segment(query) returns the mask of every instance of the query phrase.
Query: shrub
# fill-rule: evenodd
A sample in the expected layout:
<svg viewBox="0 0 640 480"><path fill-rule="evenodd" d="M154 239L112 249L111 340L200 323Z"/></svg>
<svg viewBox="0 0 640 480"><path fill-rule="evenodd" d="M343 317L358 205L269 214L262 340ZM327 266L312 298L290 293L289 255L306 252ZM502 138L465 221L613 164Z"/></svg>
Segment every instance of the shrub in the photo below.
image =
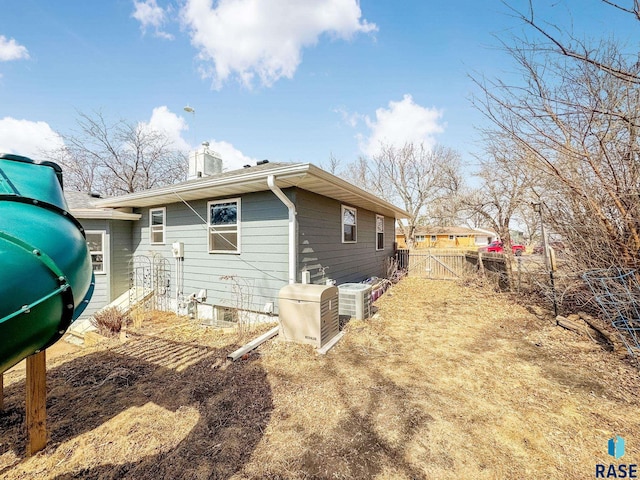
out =
<svg viewBox="0 0 640 480"><path fill-rule="evenodd" d="M132 322L129 316L116 307L110 307L94 314L91 320L92 325L96 327L101 335L112 336L117 334L125 327Z"/></svg>

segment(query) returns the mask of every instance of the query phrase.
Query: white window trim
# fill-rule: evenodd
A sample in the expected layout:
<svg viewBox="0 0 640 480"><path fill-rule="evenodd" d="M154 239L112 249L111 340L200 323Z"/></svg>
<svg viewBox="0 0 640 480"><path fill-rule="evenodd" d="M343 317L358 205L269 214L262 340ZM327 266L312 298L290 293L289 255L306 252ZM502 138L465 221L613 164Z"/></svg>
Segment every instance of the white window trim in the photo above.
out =
<svg viewBox="0 0 640 480"><path fill-rule="evenodd" d="M208 253L234 254L236 255L241 253L241 200L240 196L235 198L230 198L211 201L207 202L207 245ZM237 250L212 250L210 243L211 227L212 229L211 220L211 206L216 204L227 203L237 202L237 218L236 222L237 242Z"/></svg>
<svg viewBox="0 0 640 480"><path fill-rule="evenodd" d="M97 235L101 235L102 241L102 252L93 251L89 250L90 255L99 253L102 255L103 261L102 260L103 267L103 271L93 271L94 275L107 275L108 265L108 254L107 256L108 249L106 245L106 231L102 230L86 230L84 235L92 234ZM92 264L93 266L93 259Z"/></svg>
<svg viewBox="0 0 640 480"><path fill-rule="evenodd" d="M164 245L166 241L166 223L167 219L166 214L166 207L161 207L157 208L149 208L149 241L151 245ZM163 215L163 221L162 225L152 225L153 212L157 211L162 211ZM153 242L153 232L162 230L162 242ZM161 227L160 229L157 227Z"/></svg>
<svg viewBox="0 0 640 480"><path fill-rule="evenodd" d="M376 251L380 251L384 250L384 245L385 241L384 236L384 216L376 214L375 219L375 228L376 232L375 239ZM382 247L378 249L378 234L379 234L382 233ZM382 219L382 231L378 231L378 219Z"/></svg>
<svg viewBox="0 0 640 480"><path fill-rule="evenodd" d="M342 204L341 209L341 233L342 243L349 244L353 244L357 243L358 226L357 225L358 222L357 217L357 208L347 206ZM350 210L354 212L355 220L355 225L354 223L355 231L355 240L345 240L344 227L345 226L344 219L344 213L346 209Z"/></svg>

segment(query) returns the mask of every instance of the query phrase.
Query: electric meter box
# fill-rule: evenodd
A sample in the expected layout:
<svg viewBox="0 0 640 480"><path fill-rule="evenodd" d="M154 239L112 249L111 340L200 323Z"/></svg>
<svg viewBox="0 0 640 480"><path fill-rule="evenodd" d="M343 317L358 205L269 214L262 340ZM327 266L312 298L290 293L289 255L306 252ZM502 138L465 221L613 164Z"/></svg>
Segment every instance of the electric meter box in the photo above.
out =
<svg viewBox="0 0 640 480"><path fill-rule="evenodd" d="M172 254L174 258L183 258L184 256L184 243L182 242L174 242L172 245Z"/></svg>
<svg viewBox="0 0 640 480"><path fill-rule="evenodd" d="M291 284L282 288L279 293L279 316L280 322L279 335L287 341L308 344L320 348L330 341L333 337L339 333L338 290L335 286L308 284Z"/></svg>

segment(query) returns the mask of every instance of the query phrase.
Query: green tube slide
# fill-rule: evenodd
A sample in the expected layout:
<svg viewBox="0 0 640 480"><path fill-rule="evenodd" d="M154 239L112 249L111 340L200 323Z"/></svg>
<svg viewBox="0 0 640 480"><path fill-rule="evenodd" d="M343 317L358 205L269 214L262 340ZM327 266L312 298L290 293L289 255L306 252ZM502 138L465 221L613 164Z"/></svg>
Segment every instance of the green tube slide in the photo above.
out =
<svg viewBox="0 0 640 480"><path fill-rule="evenodd" d="M93 292L93 277L91 260L82 226L69 213L63 193L62 169L54 162L38 162L18 155L0 154L0 374L26 357L47 348L60 339L70 325L84 310Z"/></svg>

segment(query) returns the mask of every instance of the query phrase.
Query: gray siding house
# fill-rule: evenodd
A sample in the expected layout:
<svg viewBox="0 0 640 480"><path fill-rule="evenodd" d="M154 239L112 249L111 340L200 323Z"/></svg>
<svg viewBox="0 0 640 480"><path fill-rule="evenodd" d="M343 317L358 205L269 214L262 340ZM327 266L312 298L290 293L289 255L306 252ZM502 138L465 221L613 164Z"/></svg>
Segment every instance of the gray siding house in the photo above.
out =
<svg viewBox="0 0 640 480"><path fill-rule="evenodd" d="M92 212L78 217L79 210L72 211L89 232L102 232L105 268L99 295L92 301L93 312L128 289L127 264L134 257L165 258L171 274L163 281L174 307L190 295L202 298L198 311L199 315L219 319L231 310L238 309L264 314L278 314L278 293L287 283L359 282L369 277L385 275L385 261L394 254L395 219L407 216L403 210L309 163L265 163L238 170L204 176L199 172L191 179L181 183L111 198L91 199ZM97 211L112 212L112 218L96 218Z"/></svg>
<svg viewBox="0 0 640 480"><path fill-rule="evenodd" d="M132 238L133 222L139 220L142 215L130 213L126 211L95 207L94 203L98 197L83 192L65 191L65 196L70 212L83 226L91 254L95 281L95 287L93 296L82 317L88 317L128 290L129 284L128 262L132 254Z"/></svg>

